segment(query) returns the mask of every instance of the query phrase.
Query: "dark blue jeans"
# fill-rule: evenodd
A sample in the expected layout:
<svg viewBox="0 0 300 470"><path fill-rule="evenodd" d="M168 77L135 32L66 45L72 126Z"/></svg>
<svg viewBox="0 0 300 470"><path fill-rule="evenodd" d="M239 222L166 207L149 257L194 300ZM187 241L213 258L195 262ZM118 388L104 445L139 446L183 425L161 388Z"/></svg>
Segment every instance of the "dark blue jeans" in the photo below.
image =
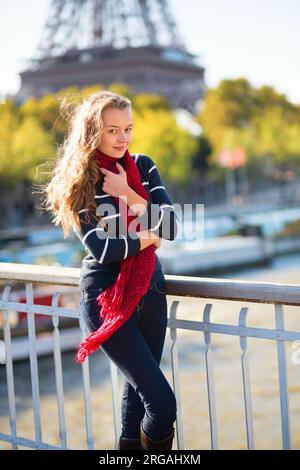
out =
<svg viewBox="0 0 300 470"><path fill-rule="evenodd" d="M117 366L125 378L122 400L121 416L122 420L122 428L121 437L138 438L141 420L144 431L154 440L162 440L171 434L176 416L176 398L169 384L159 366L161 360L167 325L167 305L165 285L165 280L150 285L149 289L140 301L131 317L108 339L100 347L104 352ZM95 331L100 326L99 307L96 302L96 298L104 288L81 290L80 301L81 311L89 332Z"/></svg>

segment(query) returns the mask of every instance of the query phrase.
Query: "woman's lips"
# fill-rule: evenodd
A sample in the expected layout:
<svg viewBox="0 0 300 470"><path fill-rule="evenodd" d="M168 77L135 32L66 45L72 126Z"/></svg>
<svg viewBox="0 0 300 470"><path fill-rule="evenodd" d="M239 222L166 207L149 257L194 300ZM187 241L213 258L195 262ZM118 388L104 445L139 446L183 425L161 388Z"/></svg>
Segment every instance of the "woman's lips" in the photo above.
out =
<svg viewBox="0 0 300 470"><path fill-rule="evenodd" d="M121 146L119 147L115 147L116 149L121 150L125 149L127 147L125 146Z"/></svg>

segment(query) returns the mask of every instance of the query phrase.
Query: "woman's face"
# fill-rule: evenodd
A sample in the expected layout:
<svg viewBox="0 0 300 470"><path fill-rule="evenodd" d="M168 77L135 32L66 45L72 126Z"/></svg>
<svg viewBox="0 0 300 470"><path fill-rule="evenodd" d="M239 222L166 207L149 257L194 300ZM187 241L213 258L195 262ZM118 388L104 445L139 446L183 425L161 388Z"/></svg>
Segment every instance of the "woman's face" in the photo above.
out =
<svg viewBox="0 0 300 470"><path fill-rule="evenodd" d="M101 151L107 155L117 158L122 158L132 139L132 109L129 107L122 110L109 108L102 111L102 117L104 128L99 149Z"/></svg>

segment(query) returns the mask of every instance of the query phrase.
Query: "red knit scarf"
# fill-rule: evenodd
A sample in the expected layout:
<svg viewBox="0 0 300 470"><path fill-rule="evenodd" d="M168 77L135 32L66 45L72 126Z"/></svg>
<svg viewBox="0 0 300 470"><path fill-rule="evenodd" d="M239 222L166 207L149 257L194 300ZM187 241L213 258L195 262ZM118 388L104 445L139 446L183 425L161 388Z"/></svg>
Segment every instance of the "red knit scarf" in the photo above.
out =
<svg viewBox="0 0 300 470"><path fill-rule="evenodd" d="M76 363L82 363L89 354L97 350L101 344L109 338L133 313L142 296L147 292L155 266L155 246L151 245L135 255L130 256L120 261L120 272L114 284L106 289L98 296L96 300L99 307L99 313L100 317L103 321L100 327L94 332L89 335L79 346L76 357ZM120 162L126 171L127 181L128 185L138 194L148 201L148 194L141 182L140 175L137 165L127 150L122 158L120 159L109 156L97 150L94 154L99 166L107 169L115 173L119 173L115 163ZM120 213L127 231L129 225L136 217L123 200L118 197L113 198L118 204ZM138 224L137 230L138 232L141 224Z"/></svg>

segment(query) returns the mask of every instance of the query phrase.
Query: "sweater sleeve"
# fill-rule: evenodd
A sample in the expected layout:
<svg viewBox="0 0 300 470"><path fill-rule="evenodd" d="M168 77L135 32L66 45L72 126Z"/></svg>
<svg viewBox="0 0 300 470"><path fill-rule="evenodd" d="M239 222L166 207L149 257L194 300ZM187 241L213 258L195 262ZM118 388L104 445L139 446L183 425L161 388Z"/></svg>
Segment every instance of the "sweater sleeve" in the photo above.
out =
<svg viewBox="0 0 300 470"><path fill-rule="evenodd" d="M94 214L90 214L90 223L83 223L86 215L86 209L83 210L79 211L80 221L80 230L73 228L74 231L80 240L84 247L86 252L92 255L93 258L99 263L103 265L107 265L113 262L119 261L133 255L137 254L140 250L140 240L136 233L132 233L125 235L116 236L116 233L111 234L103 228L103 223L98 221Z"/></svg>
<svg viewBox="0 0 300 470"><path fill-rule="evenodd" d="M146 171L148 180L143 184L147 184L152 201L149 198L147 209L139 219L143 225L144 228L151 231L161 238L172 241L176 238L178 231L178 217L175 211L175 209L169 197L156 165L150 157L144 156L146 159Z"/></svg>

